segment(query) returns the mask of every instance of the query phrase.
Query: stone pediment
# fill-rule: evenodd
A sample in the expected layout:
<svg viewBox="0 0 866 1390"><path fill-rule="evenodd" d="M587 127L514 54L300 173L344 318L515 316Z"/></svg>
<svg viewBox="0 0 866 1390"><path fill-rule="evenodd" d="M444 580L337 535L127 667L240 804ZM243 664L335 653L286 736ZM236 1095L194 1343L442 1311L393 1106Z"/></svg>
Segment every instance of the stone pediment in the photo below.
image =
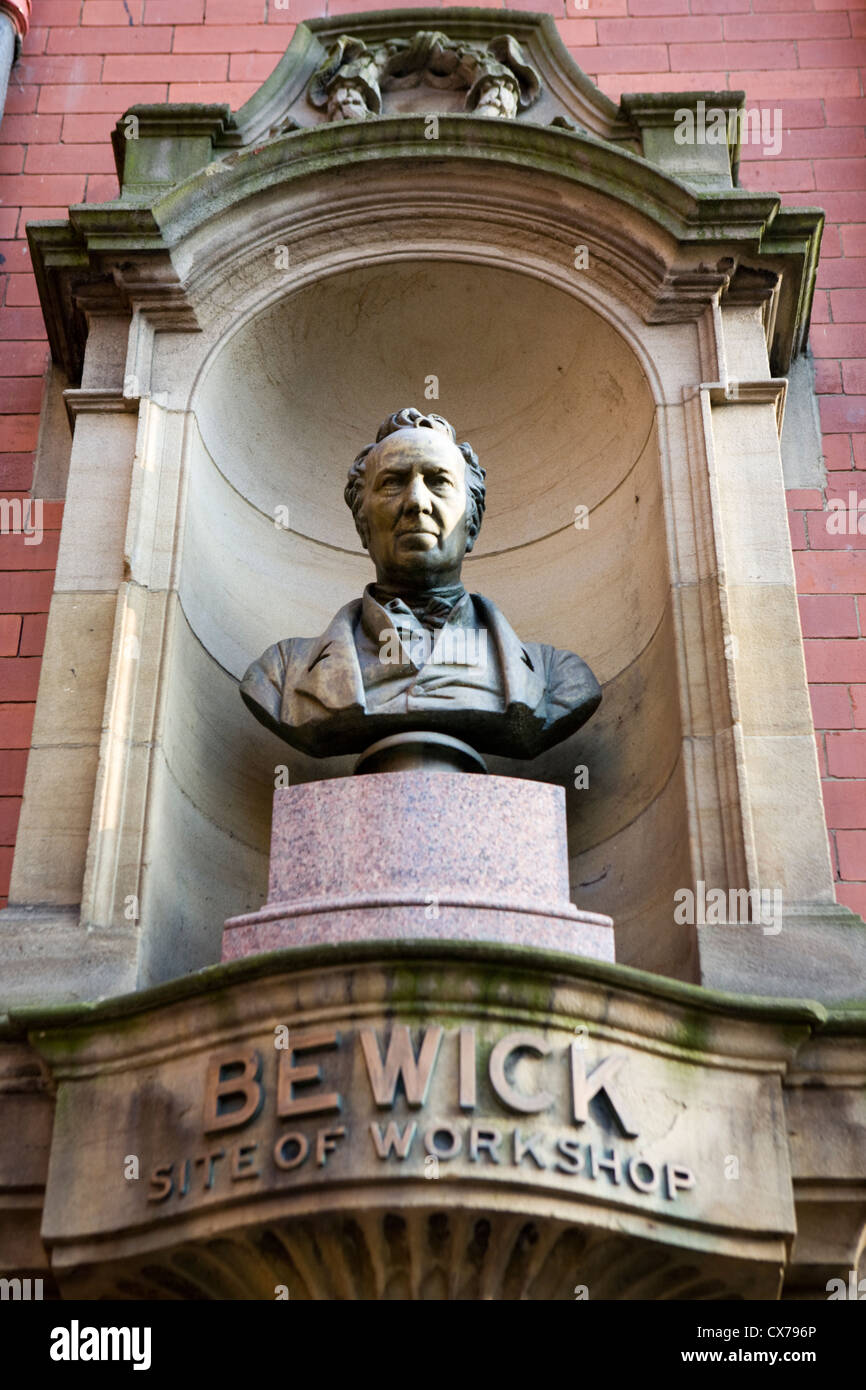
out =
<svg viewBox="0 0 866 1390"><path fill-rule="evenodd" d="M311 20L299 25L284 56L260 90L237 113L225 143L245 144L294 124L302 128L336 120L407 114L473 114L514 118L545 126L559 118L604 138L627 141L639 153L639 132L573 62L550 15L480 9L430 9L384 11Z"/></svg>

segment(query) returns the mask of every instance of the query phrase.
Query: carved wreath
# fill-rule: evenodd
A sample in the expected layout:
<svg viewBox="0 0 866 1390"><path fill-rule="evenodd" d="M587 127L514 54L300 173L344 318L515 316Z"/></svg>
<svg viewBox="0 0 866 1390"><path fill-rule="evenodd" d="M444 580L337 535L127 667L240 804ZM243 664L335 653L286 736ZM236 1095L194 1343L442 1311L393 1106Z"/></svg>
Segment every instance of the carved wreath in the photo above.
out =
<svg viewBox="0 0 866 1390"><path fill-rule="evenodd" d="M308 97L313 107L326 110L329 120L365 120L382 113L382 92L426 85L438 89L466 90L464 109L488 117L509 118L532 105L540 93L540 76L528 62L515 38L505 34L485 44L455 42L437 31L420 31L410 39L392 39L370 46L350 35L340 35L308 85Z"/></svg>

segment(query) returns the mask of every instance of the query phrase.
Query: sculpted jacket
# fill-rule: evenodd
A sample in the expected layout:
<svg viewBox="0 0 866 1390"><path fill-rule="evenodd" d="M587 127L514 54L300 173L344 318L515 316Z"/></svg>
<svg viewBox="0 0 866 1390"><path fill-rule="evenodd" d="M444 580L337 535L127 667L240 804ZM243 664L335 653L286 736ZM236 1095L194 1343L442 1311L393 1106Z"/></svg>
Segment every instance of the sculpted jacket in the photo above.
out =
<svg viewBox="0 0 866 1390"><path fill-rule="evenodd" d="M488 631L502 685L501 710L472 708L473 690L467 689L445 707L378 714L368 709L356 638L361 618L362 600L355 600L339 610L324 633L316 638L288 638L273 645L248 668L240 687L245 704L262 723L291 745L313 756L332 756L361 752L376 740L397 733L425 729L463 739L479 751L512 758L532 758L577 730L592 714L601 702L601 689L589 666L576 654L544 644L521 642L495 603L475 593L471 597L477 627Z"/></svg>

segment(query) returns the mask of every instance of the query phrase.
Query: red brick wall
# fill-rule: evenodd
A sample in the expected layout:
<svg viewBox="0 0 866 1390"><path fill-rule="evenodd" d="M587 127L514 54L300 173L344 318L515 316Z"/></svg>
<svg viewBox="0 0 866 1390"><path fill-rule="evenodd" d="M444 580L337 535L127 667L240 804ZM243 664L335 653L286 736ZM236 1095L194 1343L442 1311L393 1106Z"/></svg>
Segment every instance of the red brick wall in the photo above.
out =
<svg viewBox="0 0 866 1390"><path fill-rule="evenodd" d="M779 191L790 204L823 206L828 218L810 341L816 360L829 487L790 493L791 525L830 838L840 901L866 914L866 642L866 534L832 535L826 524L830 499L866 495L866 11L843 0L589 0L585 9L567 0L512 2L514 8L551 10L576 60L616 102L627 91L744 88L751 102L782 110L783 144L777 157L761 157L760 146L745 146L740 181L749 188ZM0 338L0 489L6 497L30 490L45 351L43 328L23 234L27 219L63 216L69 202L105 200L117 191L108 135L118 115L134 102L228 101L236 108L252 94L274 67L298 19L324 13L324 0L289 0L289 10L277 10L273 0L33 0L32 26L12 78L0 138L0 252L4 256ZM0 895L6 893L55 558L60 507L46 508L44 544L25 547L22 537L0 535ZM377 8L378 0L334 0L334 14Z"/></svg>

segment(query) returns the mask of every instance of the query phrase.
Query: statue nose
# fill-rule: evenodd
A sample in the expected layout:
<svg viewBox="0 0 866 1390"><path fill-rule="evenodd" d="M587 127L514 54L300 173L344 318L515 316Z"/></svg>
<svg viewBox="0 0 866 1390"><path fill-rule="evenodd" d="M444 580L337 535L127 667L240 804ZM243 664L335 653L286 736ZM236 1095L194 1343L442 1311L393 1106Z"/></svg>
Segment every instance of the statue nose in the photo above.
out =
<svg viewBox="0 0 866 1390"><path fill-rule="evenodd" d="M406 499L406 509L412 511L431 511L430 495L420 478L416 478L410 485Z"/></svg>

